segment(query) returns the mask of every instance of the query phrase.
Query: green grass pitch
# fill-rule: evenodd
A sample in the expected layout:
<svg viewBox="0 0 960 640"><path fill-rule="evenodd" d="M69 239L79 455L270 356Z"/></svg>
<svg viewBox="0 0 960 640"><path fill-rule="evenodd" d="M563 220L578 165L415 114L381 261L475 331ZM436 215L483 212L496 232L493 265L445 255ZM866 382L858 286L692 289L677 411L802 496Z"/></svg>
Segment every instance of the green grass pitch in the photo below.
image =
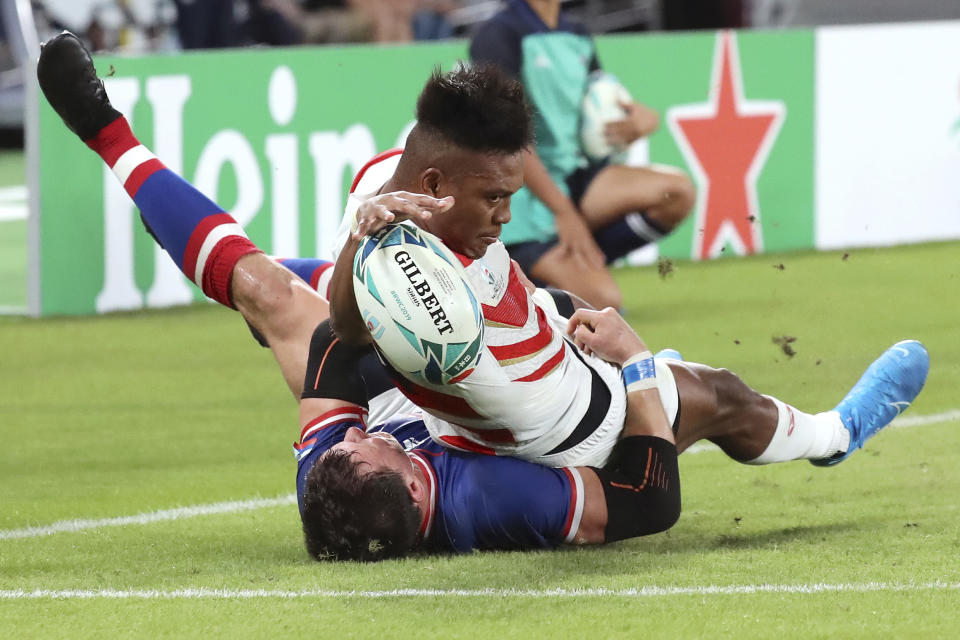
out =
<svg viewBox="0 0 960 640"><path fill-rule="evenodd" d="M664 280L652 269L624 269L617 274L625 292L627 317L653 348L676 347L689 359L732 368L754 387L812 411L832 408L871 360L899 338L919 338L930 348L932 367L927 387L898 428L890 428L837 468L823 470L802 462L756 468L735 464L713 449L681 456L684 511L678 524L667 533L599 548L415 558L372 565L313 563L303 551L292 492L295 467L289 446L296 436L297 410L267 351L254 345L238 315L214 306L79 319L0 319L0 638L206 637L673 638L952 637L960 625L960 411L959 243L889 249L725 259L710 264L678 263ZM263 502L207 514L169 509L258 499ZM772 341L779 336L794 336L792 358ZM154 513L142 523L108 519ZM41 527L87 519L51 533Z"/></svg>

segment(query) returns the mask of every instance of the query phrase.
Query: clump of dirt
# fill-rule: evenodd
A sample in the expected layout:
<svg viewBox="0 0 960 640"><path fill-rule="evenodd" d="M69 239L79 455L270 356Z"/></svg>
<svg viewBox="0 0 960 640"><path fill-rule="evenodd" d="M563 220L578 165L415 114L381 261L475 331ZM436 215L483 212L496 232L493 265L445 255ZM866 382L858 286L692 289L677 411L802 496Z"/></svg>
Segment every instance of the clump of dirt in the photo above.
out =
<svg viewBox="0 0 960 640"><path fill-rule="evenodd" d="M797 339L796 337L787 335L782 335L772 337L772 342L779 347L785 355L791 358L796 355L796 352L792 345Z"/></svg>
<svg viewBox="0 0 960 640"><path fill-rule="evenodd" d="M657 263L657 267L658 273L661 279L665 279L674 272L674 266L672 261L668 258L660 257Z"/></svg>

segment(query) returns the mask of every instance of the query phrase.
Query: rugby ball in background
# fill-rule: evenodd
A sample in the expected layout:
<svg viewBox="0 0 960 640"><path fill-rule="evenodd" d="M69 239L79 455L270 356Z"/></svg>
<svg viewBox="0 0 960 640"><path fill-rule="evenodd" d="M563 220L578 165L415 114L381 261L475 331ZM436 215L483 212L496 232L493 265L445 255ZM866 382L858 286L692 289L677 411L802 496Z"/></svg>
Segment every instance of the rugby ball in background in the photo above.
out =
<svg viewBox="0 0 960 640"><path fill-rule="evenodd" d="M581 107L581 125L580 130L581 146L585 156L592 161L599 161L610 158L614 162L621 162L625 160L627 147L610 145L604 134L605 125L609 122L623 119L627 113L620 105L624 102L633 102L630 94L614 75L598 70L590 74Z"/></svg>
<svg viewBox="0 0 960 640"><path fill-rule="evenodd" d="M484 325L480 306L465 276L464 268L456 256L435 236L409 224L391 224L376 234L365 238L356 253L353 266L353 285L359 311L379 351L398 372L418 384L427 383L435 385L453 384L467 377L472 372L481 353Z"/></svg>

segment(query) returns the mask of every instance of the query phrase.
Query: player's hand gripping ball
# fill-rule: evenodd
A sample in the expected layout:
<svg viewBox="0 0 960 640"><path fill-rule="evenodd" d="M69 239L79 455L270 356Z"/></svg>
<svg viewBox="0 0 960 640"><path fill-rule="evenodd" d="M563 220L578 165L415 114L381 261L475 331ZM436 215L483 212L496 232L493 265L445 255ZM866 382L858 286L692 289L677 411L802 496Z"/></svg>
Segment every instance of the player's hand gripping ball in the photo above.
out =
<svg viewBox="0 0 960 640"><path fill-rule="evenodd" d="M467 280L463 267L455 255L436 237L412 225L390 224L375 234L364 239L355 256L353 268L353 284L359 311L379 351L398 372L418 384L444 385L459 382L472 372L481 353L484 326L480 306Z"/></svg>
<svg viewBox="0 0 960 640"><path fill-rule="evenodd" d="M607 123L624 119L627 115L621 104L633 101L630 94L614 75L601 71L595 71L589 77L586 91L582 101L580 136L582 149L587 158L593 161L599 161L609 158L616 163L624 159L618 156L624 156L627 148L611 145L605 134L605 127Z"/></svg>

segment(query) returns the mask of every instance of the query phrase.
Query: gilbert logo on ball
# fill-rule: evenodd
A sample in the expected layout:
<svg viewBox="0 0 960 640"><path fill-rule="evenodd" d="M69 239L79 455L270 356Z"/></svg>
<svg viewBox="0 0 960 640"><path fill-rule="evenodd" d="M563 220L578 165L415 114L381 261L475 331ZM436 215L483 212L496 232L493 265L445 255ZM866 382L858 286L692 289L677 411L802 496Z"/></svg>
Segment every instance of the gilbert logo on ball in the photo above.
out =
<svg viewBox="0 0 960 640"><path fill-rule="evenodd" d="M436 237L412 225L392 224L364 240L356 254L353 267L353 284L359 310L379 350L395 369L414 382L438 385L453 384L466 378L474 369L481 352L484 325L479 303L465 277L463 267L455 255Z"/></svg>
<svg viewBox="0 0 960 640"><path fill-rule="evenodd" d="M603 71L595 71L589 75L587 88L581 104L581 122L580 133L582 150L587 158L594 161L600 161L616 155L625 154L627 148L612 145L607 141L604 131L607 123L624 119L627 114L620 104L633 101L630 94L614 75ZM617 157L612 161L620 161Z"/></svg>

